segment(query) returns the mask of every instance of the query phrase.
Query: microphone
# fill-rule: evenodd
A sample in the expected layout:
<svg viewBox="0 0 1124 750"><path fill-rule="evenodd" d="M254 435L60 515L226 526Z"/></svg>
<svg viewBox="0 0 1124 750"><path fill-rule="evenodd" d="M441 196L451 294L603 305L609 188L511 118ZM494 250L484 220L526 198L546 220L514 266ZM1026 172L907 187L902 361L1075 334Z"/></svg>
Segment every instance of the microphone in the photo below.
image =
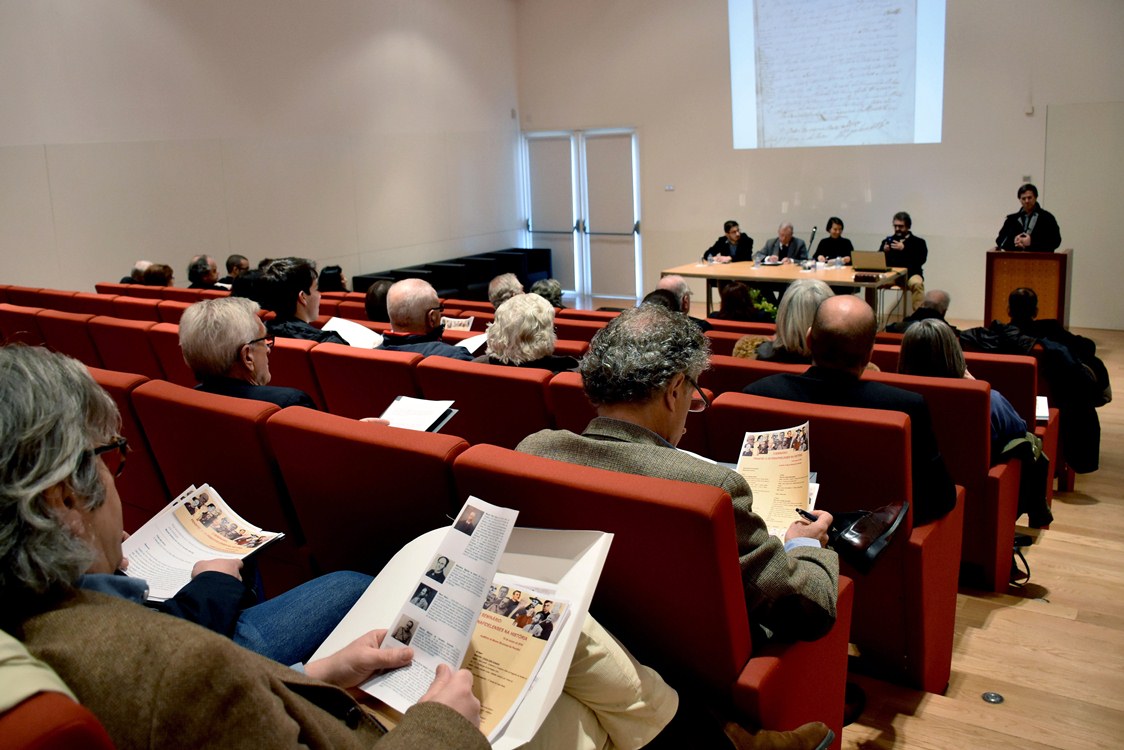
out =
<svg viewBox="0 0 1124 750"><path fill-rule="evenodd" d="M808 245L809 256L811 256L815 237L818 229L817 225L813 227Z"/></svg>

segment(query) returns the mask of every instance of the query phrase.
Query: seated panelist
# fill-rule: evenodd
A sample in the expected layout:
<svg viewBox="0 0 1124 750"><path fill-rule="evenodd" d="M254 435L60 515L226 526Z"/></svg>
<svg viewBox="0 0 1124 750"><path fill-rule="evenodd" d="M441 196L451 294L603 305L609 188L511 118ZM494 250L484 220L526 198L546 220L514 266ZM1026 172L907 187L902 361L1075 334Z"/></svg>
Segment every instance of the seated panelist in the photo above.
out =
<svg viewBox="0 0 1124 750"><path fill-rule="evenodd" d="M777 237L769 240L762 251L755 254L754 258L769 263L792 263L809 259L809 251L803 240L793 236L794 232L793 225L789 222L784 222L778 227Z"/></svg>
<svg viewBox="0 0 1124 750"><path fill-rule="evenodd" d="M703 261L712 261L722 263L749 261L753 260L753 239L741 232L738 222L731 220L724 222L724 235L718 238L714 244L703 255Z"/></svg>
<svg viewBox="0 0 1124 750"><path fill-rule="evenodd" d="M820 262L824 262L839 258L845 266L850 264L853 247L849 239L842 237L844 226L843 221L838 217L833 216L828 219L827 229L829 236L822 239L818 245L816 251L817 255L816 260Z"/></svg>

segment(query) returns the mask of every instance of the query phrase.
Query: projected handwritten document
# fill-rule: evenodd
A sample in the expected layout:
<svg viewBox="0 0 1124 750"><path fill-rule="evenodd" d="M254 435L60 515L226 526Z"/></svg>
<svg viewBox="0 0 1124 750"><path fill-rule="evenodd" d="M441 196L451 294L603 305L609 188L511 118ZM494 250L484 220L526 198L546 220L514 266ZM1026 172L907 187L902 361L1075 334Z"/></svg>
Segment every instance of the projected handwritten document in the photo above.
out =
<svg viewBox="0 0 1124 750"><path fill-rule="evenodd" d="M735 148L829 146L939 142L943 72L944 0L730 0L731 68Z"/></svg>

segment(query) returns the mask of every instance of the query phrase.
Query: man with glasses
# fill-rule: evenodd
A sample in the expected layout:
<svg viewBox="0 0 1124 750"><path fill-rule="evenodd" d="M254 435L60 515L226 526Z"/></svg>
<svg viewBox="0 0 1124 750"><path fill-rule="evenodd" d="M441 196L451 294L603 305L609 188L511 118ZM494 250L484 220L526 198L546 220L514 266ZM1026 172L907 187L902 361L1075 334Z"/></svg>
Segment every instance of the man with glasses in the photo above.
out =
<svg viewBox="0 0 1124 750"><path fill-rule="evenodd" d="M832 516L819 510L814 524L798 518L787 531L785 543L770 535L763 520L752 511L752 493L745 479L735 471L677 449L689 412L706 410L708 401L697 385L697 378L708 365L709 355L706 338L686 316L655 305L644 305L621 314L595 336L580 366L584 387L598 414L581 436L565 430L543 430L523 440L516 450L553 459L626 473L712 485L727 491L733 501L745 593L750 620L784 639L815 639L825 634L835 622L839 562L835 552L823 548Z"/></svg>
<svg viewBox="0 0 1124 750"><path fill-rule="evenodd" d="M384 342L379 348L384 350L417 352L427 356L443 356L470 362L474 357L467 349L440 341L444 328L440 321L443 308L433 287L423 279L411 278L399 281L392 285L387 293L386 302L391 324L391 332L384 335Z"/></svg>
<svg viewBox="0 0 1124 750"><path fill-rule="evenodd" d="M894 233L883 240L880 249L885 255L886 264L891 267L905 267L907 279L906 285L911 295L911 310L916 310L923 305L925 289L923 274L923 266L927 259L927 244L925 240L911 233L911 217L906 211L895 213L892 220Z"/></svg>
<svg viewBox="0 0 1124 750"><path fill-rule="evenodd" d="M316 405L306 393L297 389L270 385L269 356L274 340L258 316L258 303L242 297L229 297L202 301L194 304L185 311L180 323L179 335L181 348L185 360L199 382L198 390L214 394L267 401L280 407L301 406L316 409Z"/></svg>

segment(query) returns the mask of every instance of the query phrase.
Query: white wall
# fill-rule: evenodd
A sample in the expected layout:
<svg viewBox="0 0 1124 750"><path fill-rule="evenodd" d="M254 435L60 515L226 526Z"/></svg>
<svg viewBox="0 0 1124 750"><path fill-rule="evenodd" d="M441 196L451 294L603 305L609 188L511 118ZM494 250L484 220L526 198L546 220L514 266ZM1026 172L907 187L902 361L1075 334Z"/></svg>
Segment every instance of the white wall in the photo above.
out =
<svg viewBox="0 0 1124 750"><path fill-rule="evenodd" d="M234 251L256 260L294 254L342 264L348 275L508 246L519 241L514 3L510 0L319 0L312 2L265 0L0 0L0 256L5 270L0 282L92 290L94 281L118 279L139 258L170 263L183 286L190 255L207 252L221 260Z"/></svg>
<svg viewBox="0 0 1124 750"><path fill-rule="evenodd" d="M813 224L823 230L829 215L841 215L856 246L871 248L889 232L893 212L910 211L916 233L928 240L927 285L951 291L954 318L982 318L984 250L992 246L1004 215L1018 208L1015 191L1026 175L1039 185L1043 206L1051 207L1051 179L1045 171L1047 105L1124 101L1124 3L1107 0L948 0L943 143L931 145L741 151L732 150L727 0L567 0L520 0L517 19L520 118L525 130L632 126L639 130L646 285L654 286L661 268L692 261L720 234L723 220L736 218L759 244L770 238L781 220L790 220L806 240ZM1058 215L1065 246L1074 246L1077 281L1085 268L1124 270L1107 222L1076 207ZM1124 323L1124 298L1091 299L1075 284L1072 325L1120 328ZM817 54L793 38L794 54ZM1066 228L1097 227L1079 235Z"/></svg>

